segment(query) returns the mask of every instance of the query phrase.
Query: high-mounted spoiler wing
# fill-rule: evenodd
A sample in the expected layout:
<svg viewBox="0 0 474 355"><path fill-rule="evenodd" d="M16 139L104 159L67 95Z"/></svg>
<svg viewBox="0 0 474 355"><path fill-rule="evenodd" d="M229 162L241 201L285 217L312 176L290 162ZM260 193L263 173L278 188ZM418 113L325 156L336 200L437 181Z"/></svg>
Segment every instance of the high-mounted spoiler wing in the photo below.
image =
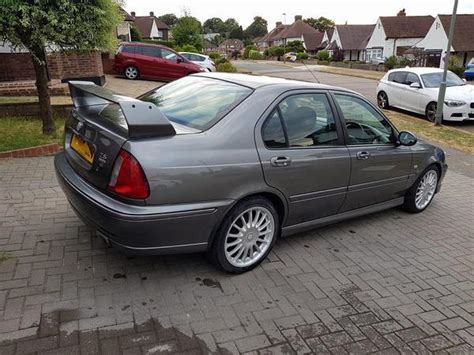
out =
<svg viewBox="0 0 474 355"><path fill-rule="evenodd" d="M69 81L69 87L74 107L78 108L95 105L102 105L112 103L118 104L123 113L128 126L128 135L129 139L164 136L171 136L177 134L170 121L163 115L155 104L148 102L125 96L119 95L108 89L98 86L92 82L84 81Z"/></svg>

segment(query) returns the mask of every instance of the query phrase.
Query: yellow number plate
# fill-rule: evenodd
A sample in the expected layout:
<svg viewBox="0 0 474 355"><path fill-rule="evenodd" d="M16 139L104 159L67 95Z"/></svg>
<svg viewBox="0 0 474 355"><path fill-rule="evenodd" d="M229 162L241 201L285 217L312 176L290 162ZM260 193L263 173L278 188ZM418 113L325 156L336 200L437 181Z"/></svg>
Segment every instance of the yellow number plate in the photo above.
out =
<svg viewBox="0 0 474 355"><path fill-rule="evenodd" d="M72 136L71 144L71 148L75 151L83 158L88 162L92 164L94 156L92 147L86 142L82 139L74 134Z"/></svg>

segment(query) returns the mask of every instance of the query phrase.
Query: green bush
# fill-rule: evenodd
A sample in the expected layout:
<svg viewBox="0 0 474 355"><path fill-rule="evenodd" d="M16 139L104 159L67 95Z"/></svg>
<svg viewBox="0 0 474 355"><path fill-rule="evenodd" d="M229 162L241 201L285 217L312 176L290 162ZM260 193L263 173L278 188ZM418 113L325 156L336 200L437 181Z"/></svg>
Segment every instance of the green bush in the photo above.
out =
<svg viewBox="0 0 474 355"><path fill-rule="evenodd" d="M259 60L263 59L263 55L257 50L250 50L248 56L249 59L255 60Z"/></svg>
<svg viewBox="0 0 474 355"><path fill-rule="evenodd" d="M186 44L181 47L180 47L179 51L185 52L200 53L202 52L200 51L198 51L195 46L188 44Z"/></svg>
<svg viewBox="0 0 474 355"><path fill-rule="evenodd" d="M328 61L330 59L330 55L329 51L325 50L320 50L322 51L318 51L316 55L316 59L320 60L321 61Z"/></svg>
<svg viewBox="0 0 474 355"><path fill-rule="evenodd" d="M279 61L281 59L279 58L285 54L284 48L279 46L273 46L269 48L269 53L270 55L278 58Z"/></svg>
<svg viewBox="0 0 474 355"><path fill-rule="evenodd" d="M253 44L250 44L245 47L243 55L244 59L248 59L249 57L249 55L250 51L259 49Z"/></svg>
<svg viewBox="0 0 474 355"><path fill-rule="evenodd" d="M308 54L303 52L299 52L298 54L297 52L297 60L305 60L309 58Z"/></svg>
<svg viewBox="0 0 474 355"><path fill-rule="evenodd" d="M384 62L384 65L387 70L390 70L396 67L394 66L397 66L398 62L398 60L396 56L391 56L387 58L386 58Z"/></svg>
<svg viewBox="0 0 474 355"><path fill-rule="evenodd" d="M223 57L220 57L215 60L215 65L218 66L220 64L225 63L229 63L229 60Z"/></svg>
<svg viewBox="0 0 474 355"><path fill-rule="evenodd" d="M405 57L403 57L398 59L398 66L402 68L407 66L411 66L412 65L412 61L409 59Z"/></svg>
<svg viewBox="0 0 474 355"><path fill-rule="evenodd" d="M459 58L453 55L450 55L448 63L448 70L449 70L457 75L461 78L463 78L464 74L464 69L461 65Z"/></svg>
<svg viewBox="0 0 474 355"><path fill-rule="evenodd" d="M221 63L217 65L217 71L220 72L224 72L233 73L237 72L237 69L229 62L225 62L227 63Z"/></svg>
<svg viewBox="0 0 474 355"><path fill-rule="evenodd" d="M208 52L208 56L213 60L216 61L222 56L217 52L211 52L209 54Z"/></svg>

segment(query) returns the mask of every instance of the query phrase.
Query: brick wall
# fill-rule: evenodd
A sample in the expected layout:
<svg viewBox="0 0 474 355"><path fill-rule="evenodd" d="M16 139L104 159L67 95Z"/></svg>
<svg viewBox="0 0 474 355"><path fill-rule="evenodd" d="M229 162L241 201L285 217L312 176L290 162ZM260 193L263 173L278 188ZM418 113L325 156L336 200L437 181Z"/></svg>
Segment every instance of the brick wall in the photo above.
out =
<svg viewBox="0 0 474 355"><path fill-rule="evenodd" d="M104 75L102 64L101 56L100 52L90 51L92 52L52 53L48 55L48 66L50 73L52 79L57 79L62 80L71 78L90 77L100 77ZM32 60L30 54L26 53L0 53L0 81L8 81L35 80L35 75Z"/></svg>

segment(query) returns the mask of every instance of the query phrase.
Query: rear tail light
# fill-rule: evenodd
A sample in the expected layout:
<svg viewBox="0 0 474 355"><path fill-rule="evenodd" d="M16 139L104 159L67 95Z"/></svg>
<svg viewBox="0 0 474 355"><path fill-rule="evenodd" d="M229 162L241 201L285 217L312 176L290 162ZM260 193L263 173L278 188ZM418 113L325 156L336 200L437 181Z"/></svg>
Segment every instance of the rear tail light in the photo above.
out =
<svg viewBox="0 0 474 355"><path fill-rule="evenodd" d="M108 186L108 190L113 192L121 196L134 199L146 199L149 195L149 186L145 175L138 161L128 152L122 149L119 153L114 165Z"/></svg>

